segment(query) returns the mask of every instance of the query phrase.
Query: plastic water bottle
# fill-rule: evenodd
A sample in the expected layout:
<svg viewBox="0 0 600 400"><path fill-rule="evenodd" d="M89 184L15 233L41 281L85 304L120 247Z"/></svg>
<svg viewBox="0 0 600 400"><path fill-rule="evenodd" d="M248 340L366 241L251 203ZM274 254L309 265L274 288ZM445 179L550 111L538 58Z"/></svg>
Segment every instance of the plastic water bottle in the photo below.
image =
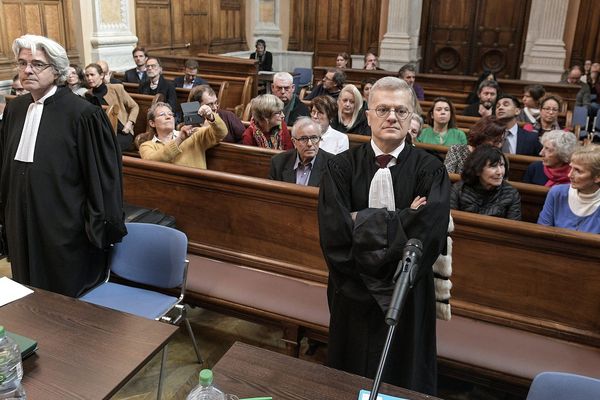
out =
<svg viewBox="0 0 600 400"><path fill-rule="evenodd" d="M26 399L25 391L21 383L23 372L20 349L16 343L11 338L7 336L4 327L0 325L0 399L5 400L13 399L18 400Z"/></svg>
<svg viewBox="0 0 600 400"><path fill-rule="evenodd" d="M213 375L211 369L203 369L199 374L199 385L194 388L187 397L186 400L226 400L226 397L224 393L215 387L213 385Z"/></svg>

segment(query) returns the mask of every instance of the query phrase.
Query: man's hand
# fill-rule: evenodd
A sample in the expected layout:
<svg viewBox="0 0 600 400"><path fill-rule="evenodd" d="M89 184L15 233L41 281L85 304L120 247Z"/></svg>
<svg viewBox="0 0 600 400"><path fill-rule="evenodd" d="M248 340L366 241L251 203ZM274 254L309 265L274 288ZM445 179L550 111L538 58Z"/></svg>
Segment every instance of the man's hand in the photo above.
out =
<svg viewBox="0 0 600 400"><path fill-rule="evenodd" d="M413 201L411 204L410 208L414 210L418 209L421 205L425 205L426 203L426 197L423 197L417 196Z"/></svg>
<svg viewBox="0 0 600 400"><path fill-rule="evenodd" d="M480 104L479 107L479 115L480 113L481 117L490 116L492 115L492 111L490 107L490 109L485 108L484 106Z"/></svg>

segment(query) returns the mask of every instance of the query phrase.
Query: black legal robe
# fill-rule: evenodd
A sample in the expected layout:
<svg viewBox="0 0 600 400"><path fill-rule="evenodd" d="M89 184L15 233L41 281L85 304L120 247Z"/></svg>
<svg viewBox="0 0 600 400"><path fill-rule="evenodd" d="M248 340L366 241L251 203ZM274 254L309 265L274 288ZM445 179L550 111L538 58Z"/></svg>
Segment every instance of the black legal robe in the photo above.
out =
<svg viewBox="0 0 600 400"><path fill-rule="evenodd" d="M385 209L368 209L368 194L371 181L378 168L370 142L342 153L330 160L321 182L318 212L321 245L329 270L328 299L331 314L328 353L330 366L372 378L375 374L383 348L387 329L384 319L393 290L392 280L406 242L410 238L420 239L425 247L416 284L409 294L402 313L388 359L383 381L424 393L435 394L437 382L435 294L433 280L432 265L445 246L448 225L450 181L443 165L437 158L421 150L407 144L398 157L397 164L390 168L394 187L396 210L390 213ZM411 211L410 205L416 196L427 196L427 204ZM356 221L352 221L350 213L358 210Z"/></svg>
<svg viewBox="0 0 600 400"><path fill-rule="evenodd" d="M15 158L28 108L33 100L30 94L16 98L7 105L0 137L0 217L5 229L13 277L18 282L70 296L76 297L97 284L105 277L107 262L107 249L111 244L119 241L126 233L122 208L121 154L109 121L103 110L64 88L59 88L54 95L45 100L32 163L16 161Z"/></svg>

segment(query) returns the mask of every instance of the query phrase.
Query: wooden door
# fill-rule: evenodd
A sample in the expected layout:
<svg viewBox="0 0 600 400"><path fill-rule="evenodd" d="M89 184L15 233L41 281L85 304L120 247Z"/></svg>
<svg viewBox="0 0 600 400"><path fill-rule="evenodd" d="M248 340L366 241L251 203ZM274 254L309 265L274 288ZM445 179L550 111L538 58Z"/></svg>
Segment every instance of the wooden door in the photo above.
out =
<svg viewBox="0 0 600 400"><path fill-rule="evenodd" d="M423 49L423 72L445 74L478 75L485 69L494 71L498 78L518 78L531 0L505 0L501 2L492 0L424 0L423 27L421 31L421 45Z"/></svg>

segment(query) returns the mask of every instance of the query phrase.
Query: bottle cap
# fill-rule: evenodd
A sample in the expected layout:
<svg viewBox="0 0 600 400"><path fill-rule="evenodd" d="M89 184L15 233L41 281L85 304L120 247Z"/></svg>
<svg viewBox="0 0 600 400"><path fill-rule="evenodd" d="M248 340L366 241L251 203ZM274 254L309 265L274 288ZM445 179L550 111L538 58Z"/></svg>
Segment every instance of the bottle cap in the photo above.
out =
<svg viewBox="0 0 600 400"><path fill-rule="evenodd" d="M212 384L213 379L213 375L211 370L209 369L204 369L200 371L199 376L199 381L202 386L207 386Z"/></svg>

